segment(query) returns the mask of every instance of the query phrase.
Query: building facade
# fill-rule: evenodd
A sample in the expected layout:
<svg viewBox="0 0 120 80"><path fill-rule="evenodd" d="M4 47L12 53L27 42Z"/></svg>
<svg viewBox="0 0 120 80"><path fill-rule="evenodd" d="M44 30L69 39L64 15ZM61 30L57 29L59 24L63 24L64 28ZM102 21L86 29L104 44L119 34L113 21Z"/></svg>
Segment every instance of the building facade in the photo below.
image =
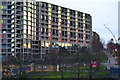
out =
<svg viewBox="0 0 120 80"><path fill-rule="evenodd" d="M93 31L92 34L92 48L93 52L99 52L100 50L101 45L100 42L100 38L99 34Z"/></svg>
<svg viewBox="0 0 120 80"><path fill-rule="evenodd" d="M12 56L10 55L17 57L17 59L24 60L28 60L30 57L32 61L33 58L40 58L44 54L50 53L58 51L60 47L64 47L70 51L70 53L73 49L73 51L75 50L70 47L73 47L75 45L85 46L89 46L91 45L92 25L92 19L91 15L86 13L67 8L53 4L45 2L37 2L33 1L25 2L18 2L13 1L9 2L2 2L2 6L0 6L2 15L2 18L0 28L1 30L0 39L2 43L1 42L1 47L0 49L2 53L2 55L7 56Z"/></svg>

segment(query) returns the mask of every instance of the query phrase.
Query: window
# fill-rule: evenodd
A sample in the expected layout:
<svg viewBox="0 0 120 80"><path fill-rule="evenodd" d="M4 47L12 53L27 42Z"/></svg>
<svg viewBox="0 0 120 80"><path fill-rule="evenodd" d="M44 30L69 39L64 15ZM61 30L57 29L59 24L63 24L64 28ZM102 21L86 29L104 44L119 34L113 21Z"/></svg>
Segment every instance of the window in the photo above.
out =
<svg viewBox="0 0 120 80"><path fill-rule="evenodd" d="M8 39L8 42L11 42L11 39Z"/></svg>
<svg viewBox="0 0 120 80"><path fill-rule="evenodd" d="M7 10L2 11L7 14Z"/></svg>
<svg viewBox="0 0 120 80"><path fill-rule="evenodd" d="M24 29L24 33L27 33L27 31L28 30Z"/></svg>
<svg viewBox="0 0 120 80"><path fill-rule="evenodd" d="M26 20L25 22L24 20L24 24L27 24Z"/></svg>
<svg viewBox="0 0 120 80"><path fill-rule="evenodd" d="M9 27L5 24L4 23L4 28L8 28Z"/></svg>
<svg viewBox="0 0 120 80"><path fill-rule="evenodd" d="M2 52L6 52L6 49L2 49Z"/></svg>
<svg viewBox="0 0 120 80"><path fill-rule="evenodd" d="M7 43L7 40L6 39L2 39L2 41L3 43ZM7 45L4 44L1 46L5 47Z"/></svg>
<svg viewBox="0 0 120 80"><path fill-rule="evenodd" d="M4 20L4 23L7 23L7 20Z"/></svg>
<svg viewBox="0 0 120 80"><path fill-rule="evenodd" d="M43 8L44 7L44 3L41 3L41 7Z"/></svg>
<svg viewBox="0 0 120 80"><path fill-rule="evenodd" d="M4 34L4 37L7 38L7 34Z"/></svg>
<svg viewBox="0 0 120 80"><path fill-rule="evenodd" d="M7 6L4 6L5 9L7 9Z"/></svg>
<svg viewBox="0 0 120 80"><path fill-rule="evenodd" d="M25 42L23 46L24 46L25 49L27 46Z"/></svg>

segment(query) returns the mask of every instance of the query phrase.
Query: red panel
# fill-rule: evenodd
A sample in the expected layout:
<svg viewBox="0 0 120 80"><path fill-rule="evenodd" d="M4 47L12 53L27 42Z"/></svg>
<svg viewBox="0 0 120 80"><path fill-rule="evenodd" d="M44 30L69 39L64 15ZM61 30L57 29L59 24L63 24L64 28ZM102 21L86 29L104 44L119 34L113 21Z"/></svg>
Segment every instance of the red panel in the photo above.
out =
<svg viewBox="0 0 120 80"><path fill-rule="evenodd" d="M3 38L4 36L5 35L1 34L0 37Z"/></svg>
<svg viewBox="0 0 120 80"><path fill-rule="evenodd" d="M59 30L58 33L59 34L62 32Z"/></svg>
<svg viewBox="0 0 120 80"><path fill-rule="evenodd" d="M52 37L50 37L50 41L52 41Z"/></svg>
<svg viewBox="0 0 120 80"><path fill-rule="evenodd" d="M4 28L4 25L2 25L2 28Z"/></svg>
<svg viewBox="0 0 120 80"><path fill-rule="evenodd" d="M0 24L0 28L4 28L4 27L3 23L1 26Z"/></svg>
<svg viewBox="0 0 120 80"><path fill-rule="evenodd" d="M50 36L52 36L52 33L50 33Z"/></svg>
<svg viewBox="0 0 120 80"><path fill-rule="evenodd" d="M55 52L58 53L58 51Z"/></svg>
<svg viewBox="0 0 120 80"><path fill-rule="evenodd" d="M86 41L84 41L84 44L86 44Z"/></svg>
<svg viewBox="0 0 120 80"><path fill-rule="evenodd" d="M60 37L62 37L62 34L60 34Z"/></svg>
<svg viewBox="0 0 120 80"><path fill-rule="evenodd" d="M60 38L60 42L62 42L62 38Z"/></svg>
<svg viewBox="0 0 120 80"><path fill-rule="evenodd" d="M32 39L32 36L30 36L30 39Z"/></svg>
<svg viewBox="0 0 120 80"><path fill-rule="evenodd" d="M29 32L32 34L32 31Z"/></svg>
<svg viewBox="0 0 120 80"><path fill-rule="evenodd" d="M68 43L70 43L70 40L68 40Z"/></svg>
<svg viewBox="0 0 120 80"><path fill-rule="evenodd" d="M76 43L78 43L78 40L76 40Z"/></svg>

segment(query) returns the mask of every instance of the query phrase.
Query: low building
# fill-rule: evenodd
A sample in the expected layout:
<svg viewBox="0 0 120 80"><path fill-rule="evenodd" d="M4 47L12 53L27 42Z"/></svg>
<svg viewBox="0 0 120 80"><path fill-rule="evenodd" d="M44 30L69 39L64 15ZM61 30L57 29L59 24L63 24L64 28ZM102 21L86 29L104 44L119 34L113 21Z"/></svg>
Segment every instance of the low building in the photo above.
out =
<svg viewBox="0 0 120 80"><path fill-rule="evenodd" d="M93 52L97 52L100 51L100 38L99 34L93 31L92 34L92 50Z"/></svg>

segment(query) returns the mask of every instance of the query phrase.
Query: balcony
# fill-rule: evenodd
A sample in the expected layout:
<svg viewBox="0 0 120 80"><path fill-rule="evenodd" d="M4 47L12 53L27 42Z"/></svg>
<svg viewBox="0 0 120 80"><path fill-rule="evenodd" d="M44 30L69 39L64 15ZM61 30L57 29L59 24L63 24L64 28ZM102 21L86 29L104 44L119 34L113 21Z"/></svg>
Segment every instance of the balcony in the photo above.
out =
<svg viewBox="0 0 120 80"><path fill-rule="evenodd" d="M21 21L17 21L17 25L18 24L22 25L24 23Z"/></svg>
<svg viewBox="0 0 120 80"><path fill-rule="evenodd" d="M46 11L48 11L48 8L43 7L42 9L41 7L41 10Z"/></svg>
<svg viewBox="0 0 120 80"><path fill-rule="evenodd" d="M21 12L18 12L15 14L20 16L24 14Z"/></svg>

